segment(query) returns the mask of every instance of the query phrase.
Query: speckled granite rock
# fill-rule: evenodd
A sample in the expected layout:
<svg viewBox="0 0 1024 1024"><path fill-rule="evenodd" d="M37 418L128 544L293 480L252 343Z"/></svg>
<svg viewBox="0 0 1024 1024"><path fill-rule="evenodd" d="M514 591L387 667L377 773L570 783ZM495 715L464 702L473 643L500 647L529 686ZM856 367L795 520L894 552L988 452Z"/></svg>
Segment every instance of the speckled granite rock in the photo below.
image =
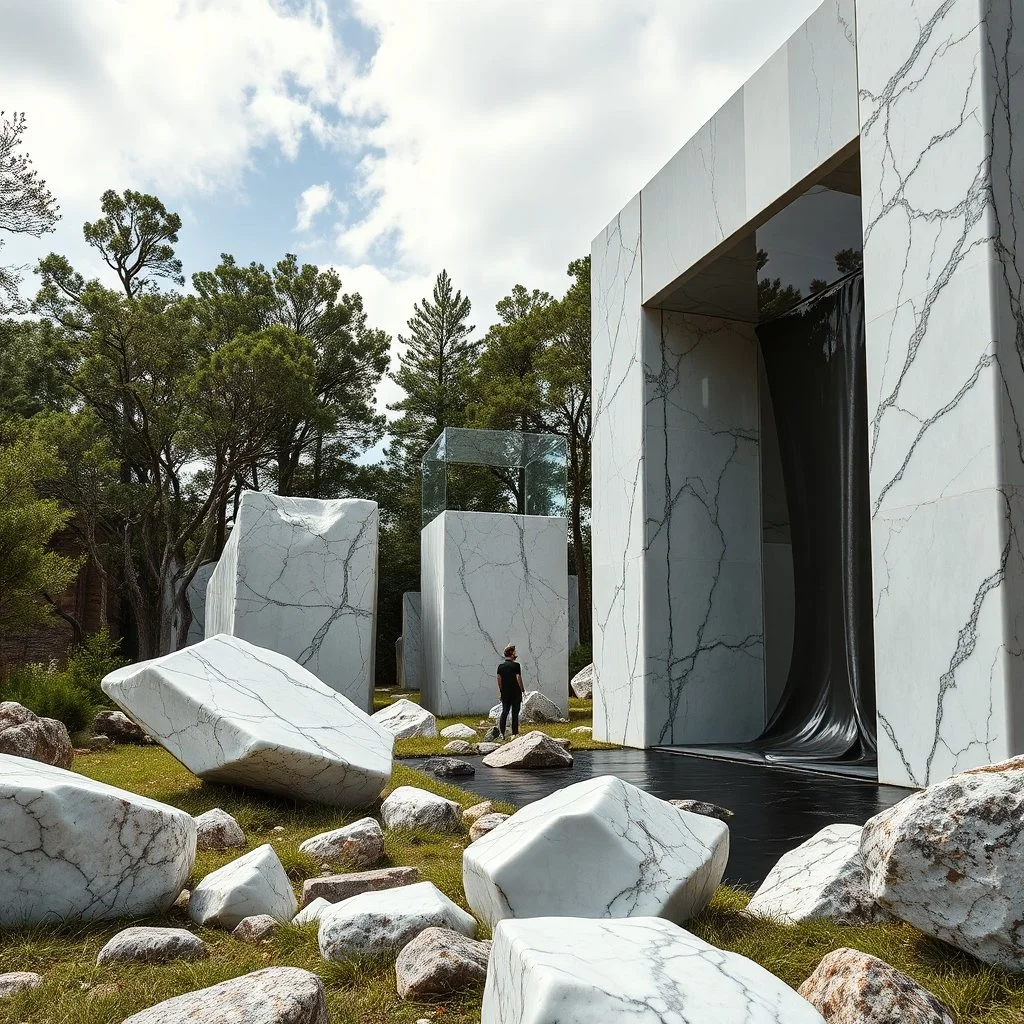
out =
<svg viewBox="0 0 1024 1024"><path fill-rule="evenodd" d="M119 962L167 963L176 960L192 960L205 959L209 954L206 944L197 936L185 929L141 926L133 926L118 932L103 947L97 957L97 965Z"/></svg>

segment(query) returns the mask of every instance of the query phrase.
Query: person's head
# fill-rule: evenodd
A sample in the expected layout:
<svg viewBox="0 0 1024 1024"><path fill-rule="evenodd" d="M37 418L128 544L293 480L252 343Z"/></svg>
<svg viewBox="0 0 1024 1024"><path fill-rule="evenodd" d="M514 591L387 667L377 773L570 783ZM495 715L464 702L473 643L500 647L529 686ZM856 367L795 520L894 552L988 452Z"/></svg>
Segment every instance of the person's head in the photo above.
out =
<svg viewBox="0 0 1024 1024"><path fill-rule="evenodd" d="M516 656L516 647L513 643L509 645L504 648L504 657L507 659L514 659Z"/></svg>

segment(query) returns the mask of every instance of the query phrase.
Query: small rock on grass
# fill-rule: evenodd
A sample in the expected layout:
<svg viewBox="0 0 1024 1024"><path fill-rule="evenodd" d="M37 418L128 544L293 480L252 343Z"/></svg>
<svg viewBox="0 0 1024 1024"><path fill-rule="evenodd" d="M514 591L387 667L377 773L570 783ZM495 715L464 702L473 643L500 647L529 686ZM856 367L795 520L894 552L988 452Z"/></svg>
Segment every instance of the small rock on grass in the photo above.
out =
<svg viewBox="0 0 1024 1024"><path fill-rule="evenodd" d="M470 824L477 819L494 811L493 803L489 800L485 800L470 807L464 810L462 814L464 821Z"/></svg>
<svg viewBox="0 0 1024 1024"><path fill-rule="evenodd" d="M246 845L246 836L236 820L230 814L219 808L214 808L201 814L195 818L197 830L197 850L218 851L241 848Z"/></svg>
<svg viewBox="0 0 1024 1024"><path fill-rule="evenodd" d="M459 755L467 755L476 752L476 746L462 739L453 739L444 746L443 750L446 754Z"/></svg>
<svg viewBox="0 0 1024 1024"><path fill-rule="evenodd" d="M477 745L477 752L482 755L488 755L500 749L502 745L500 743L492 742L482 742Z"/></svg>
<svg viewBox="0 0 1024 1024"><path fill-rule="evenodd" d="M256 943L270 938L280 929L280 924L275 918L264 914L244 918L231 932L232 937L241 941Z"/></svg>
<svg viewBox="0 0 1024 1024"><path fill-rule="evenodd" d="M399 786L381 804L381 814L386 828L425 828L440 832L462 831L461 806L457 803L425 790L410 786Z"/></svg>
<svg viewBox="0 0 1024 1024"><path fill-rule="evenodd" d="M265 844L210 873L193 889L189 903L189 916L198 924L211 927L217 926L233 930L244 918L265 913L281 921L291 921L298 909L290 881L274 849L269 844Z"/></svg>
<svg viewBox="0 0 1024 1024"><path fill-rule="evenodd" d="M569 735L592 736L593 731L592 727L586 726L578 726L569 730Z"/></svg>
<svg viewBox="0 0 1024 1024"><path fill-rule="evenodd" d="M323 898L333 904L364 893L396 888L413 884L419 881L419 868L402 866L307 879L303 885L303 910L318 898Z"/></svg>
<svg viewBox="0 0 1024 1024"><path fill-rule="evenodd" d="M482 816L474 821L470 828L470 838L471 842L475 841L495 828L510 817L510 815L498 812L494 812Z"/></svg>
<svg viewBox="0 0 1024 1024"><path fill-rule="evenodd" d="M97 956L97 964L101 965L113 963L134 961L151 964L160 964L178 960L198 960L208 957L208 950L204 942L186 929L142 926L133 926L118 932L106 943Z"/></svg>
<svg viewBox="0 0 1024 1024"><path fill-rule="evenodd" d="M476 740L477 736L476 730L469 726L461 723L456 723L440 730L440 736L446 739Z"/></svg>
<svg viewBox="0 0 1024 1024"><path fill-rule="evenodd" d="M384 857L384 835L379 823L374 818L366 817L344 827L319 834L304 841L299 847L300 852L328 863L355 869L370 868Z"/></svg>
<svg viewBox="0 0 1024 1024"><path fill-rule="evenodd" d="M330 901L322 897L317 897L301 910L292 920L292 925L301 925L311 923L318 921L321 915L326 908L333 906Z"/></svg>
<svg viewBox="0 0 1024 1024"><path fill-rule="evenodd" d="M449 928L428 927L402 948L396 962L397 992L403 1000L412 1000L448 996L481 986L485 980L491 945L490 941L477 941Z"/></svg>
<svg viewBox="0 0 1024 1024"><path fill-rule="evenodd" d="M12 996L27 990L39 987L43 981L42 976L34 972L19 971L0 974L0 998Z"/></svg>
<svg viewBox="0 0 1024 1024"><path fill-rule="evenodd" d="M316 974L299 968L279 967L264 969L203 989L169 999L131 1016L122 1024L183 1024L202 1021L211 1024L329 1024L323 984Z"/></svg>

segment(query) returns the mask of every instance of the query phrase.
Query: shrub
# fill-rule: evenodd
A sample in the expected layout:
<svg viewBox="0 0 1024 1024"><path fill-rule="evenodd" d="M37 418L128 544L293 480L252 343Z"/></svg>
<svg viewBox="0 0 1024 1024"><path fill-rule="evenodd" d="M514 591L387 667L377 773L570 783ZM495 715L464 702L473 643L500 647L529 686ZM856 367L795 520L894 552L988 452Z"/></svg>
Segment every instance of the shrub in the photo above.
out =
<svg viewBox="0 0 1024 1024"><path fill-rule="evenodd" d="M569 661L569 677L571 679L580 671L592 662L593 658L591 645L587 644L579 644L570 652Z"/></svg>
<svg viewBox="0 0 1024 1024"><path fill-rule="evenodd" d="M108 632L105 628L87 637L71 656L64 674L70 683L90 695L95 702L102 706L112 706L110 701L103 692L100 685L103 677L128 662L118 655L118 644L111 640Z"/></svg>

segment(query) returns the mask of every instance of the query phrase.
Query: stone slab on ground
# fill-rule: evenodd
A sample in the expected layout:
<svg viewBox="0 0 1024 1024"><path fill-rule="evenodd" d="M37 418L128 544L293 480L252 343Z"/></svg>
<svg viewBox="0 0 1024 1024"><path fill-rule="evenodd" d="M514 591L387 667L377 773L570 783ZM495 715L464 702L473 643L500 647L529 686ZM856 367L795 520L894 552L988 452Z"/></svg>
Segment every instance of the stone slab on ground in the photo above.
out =
<svg viewBox="0 0 1024 1024"><path fill-rule="evenodd" d="M0 755L0 918L0 927L58 922L72 919L94 920L162 913L169 909L187 881L195 857L196 827L193 818L182 810L88 778L77 773L16 756Z"/></svg>
<svg viewBox="0 0 1024 1024"><path fill-rule="evenodd" d="M97 956L97 964L102 965L119 962L138 962L152 964L161 964L179 960L196 960L208 958L209 952L204 941L186 929L161 927L135 926L121 930L105 944Z"/></svg>
<svg viewBox="0 0 1024 1024"><path fill-rule="evenodd" d="M287 657L232 636L218 635L167 656L122 668L103 678L103 690L194 774L207 781L248 786L286 797L351 808L367 807L377 799L390 778L394 737L355 705Z"/></svg>
<svg viewBox="0 0 1024 1024"><path fill-rule="evenodd" d="M189 917L198 924L210 927L220 927L232 930L245 918L257 915L268 915L280 921L290 921L296 914L298 907L290 881L276 852L270 844L265 844L208 874L192 889L188 909Z"/></svg>
<svg viewBox="0 0 1024 1024"><path fill-rule="evenodd" d="M418 1000L456 995L483 985L486 975L491 945L490 941L479 941L447 928L430 927L421 932L401 949L395 965L398 995L404 1000Z"/></svg>
<svg viewBox="0 0 1024 1024"><path fill-rule="evenodd" d="M318 877L305 880L303 884L303 908L307 907L319 898L323 898L333 904L364 893L409 886L419 881L420 873L418 867L398 866L359 872Z"/></svg>

